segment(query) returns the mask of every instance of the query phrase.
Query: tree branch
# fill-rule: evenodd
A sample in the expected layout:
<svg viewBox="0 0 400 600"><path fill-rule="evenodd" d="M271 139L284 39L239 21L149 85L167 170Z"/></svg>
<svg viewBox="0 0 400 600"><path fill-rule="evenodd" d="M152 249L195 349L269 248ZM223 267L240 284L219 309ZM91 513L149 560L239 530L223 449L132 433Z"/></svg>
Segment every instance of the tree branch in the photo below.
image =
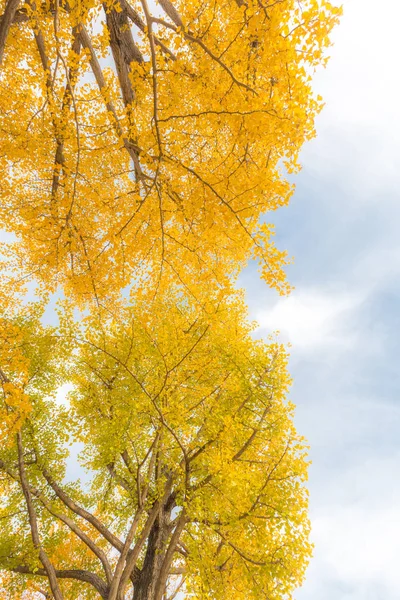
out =
<svg viewBox="0 0 400 600"><path fill-rule="evenodd" d="M158 499L154 504L139 538L136 543L134 548L128 554L125 566L121 575L119 585L119 594L124 597L125 588L136 566L136 562L145 543L148 538L151 528L159 512L161 504Z"/></svg>
<svg viewBox="0 0 400 600"><path fill-rule="evenodd" d="M128 18L135 24L142 33L146 33L145 32L146 25L138 12L125 0L120 0L121 7L126 10ZM176 57L174 53L160 40L153 34L155 44L159 46L165 54L166 53L172 60L176 61Z"/></svg>
<svg viewBox="0 0 400 600"><path fill-rule="evenodd" d="M139 522L143 509L139 508L136 513L133 520L128 533L114 572L114 576L111 585L108 600L117 600L119 586L124 570L125 563L130 550L130 547L133 541ZM123 591L121 594L123 598Z"/></svg>
<svg viewBox="0 0 400 600"><path fill-rule="evenodd" d="M131 62L144 63L143 56L134 42L128 20L127 11L123 6L121 11L117 12L114 8L110 9L107 5L103 4L104 10L106 14L106 22L110 37L110 44L115 64L125 106L132 105L135 97L131 82L129 78L130 66Z"/></svg>
<svg viewBox="0 0 400 600"><path fill-rule="evenodd" d="M170 0L159 0L159 3L165 12L175 24L178 27L183 27L183 23L181 18L179 14L175 8Z"/></svg>
<svg viewBox="0 0 400 600"><path fill-rule="evenodd" d="M243 454L252 443L256 436L260 431L261 425L265 419L270 410L270 406L267 406L263 412L260 418L258 423L258 427L254 428L252 433L237 453L233 456L232 460L235 461L240 459Z"/></svg>
<svg viewBox="0 0 400 600"><path fill-rule="evenodd" d="M143 177L143 175L138 158L139 152L137 145L127 138L123 133L113 102L106 99L106 84L102 70L89 36L83 24L80 24L80 37L82 45L89 50L90 57L89 61L95 78L100 91L104 99L107 110L112 116L112 123L117 135L122 141L125 148L128 152L134 164L139 179Z"/></svg>
<svg viewBox="0 0 400 600"><path fill-rule="evenodd" d="M89 571L77 569L62 570L56 569L55 572L56 577L62 579L72 579L91 584L99 593L104 600L107 600L108 596L108 592L107 587L101 578L97 575ZM10 571L21 574L25 574L35 576L47 576L47 572L43 569L39 568L34 570L29 566L21 565L22 566L13 567Z"/></svg>
<svg viewBox="0 0 400 600"><path fill-rule="evenodd" d="M131 495L132 495L132 487L126 479L122 476L118 474L115 468L115 464L114 463L110 463L107 465L107 469L115 481Z"/></svg>
<svg viewBox="0 0 400 600"><path fill-rule="evenodd" d="M63 167L65 162L64 151L64 138L57 138L57 144L54 163L54 170L51 195L54 200L59 186L60 175L60 171ZM75 75L78 69L76 68L70 68L67 76L68 80L65 88L61 112L64 113L69 110L73 98L74 90L74 83ZM73 41L71 49L76 55L80 55L81 43L77 27L74 27L72 31Z"/></svg>
<svg viewBox="0 0 400 600"><path fill-rule="evenodd" d="M226 71L234 83L239 86L251 92L256 95L258 94L254 89L237 79L230 68L217 56L214 53L202 40L194 36L191 32L184 29L183 24L176 26L169 23L163 19L152 17L152 21L172 30L178 33L178 27L182 28L182 33L185 38L189 41L198 45L216 62Z"/></svg>
<svg viewBox="0 0 400 600"><path fill-rule="evenodd" d="M148 32L148 37L150 45L152 68L153 94L153 114L156 131L156 135L159 151L160 158L162 155L162 151L161 138L159 126L158 115L158 102L157 79L157 65L155 49L154 44L154 39L152 27L152 19L148 7L146 0L141 0L141 1L145 14Z"/></svg>
<svg viewBox="0 0 400 600"><path fill-rule="evenodd" d="M33 486L29 485L30 493L38 499L49 513L69 527L69 529L75 533L101 561L106 575L107 581L110 581L111 577L111 569L106 555L102 549L97 546L85 532L83 532L73 520L67 516L53 509L50 503L44 495L38 489ZM20 483L20 480L15 472L11 469L0 459L0 468L10 476L16 482Z"/></svg>
<svg viewBox="0 0 400 600"><path fill-rule="evenodd" d="M55 600L63 600L63 596L59 587L55 570L53 565L41 545L40 540L36 512L32 502L31 494L26 476L23 455L22 436L21 432L18 432L17 437L19 470L22 489L24 494L27 506L32 540L34 547L38 552L40 561L43 565L45 574L48 577L50 586Z"/></svg>
<svg viewBox="0 0 400 600"><path fill-rule="evenodd" d="M157 581L155 595L155 600L162 600L166 587L168 576L170 572L170 567L173 559L173 555L176 549L181 534L187 522L187 518L183 510L179 518L171 539L170 543L167 549Z"/></svg>
<svg viewBox="0 0 400 600"><path fill-rule="evenodd" d="M121 551L123 547L123 543L104 525L95 516L85 509L80 506L71 498L68 495L53 479L50 474L46 469L41 469L46 480L59 498L71 511L80 516L93 525L102 536L115 548L119 551Z"/></svg>
<svg viewBox="0 0 400 600"><path fill-rule="evenodd" d="M6 41L10 27L13 22L20 0L9 0L6 4L5 9L0 22L0 66L1 66L3 58L5 46Z"/></svg>

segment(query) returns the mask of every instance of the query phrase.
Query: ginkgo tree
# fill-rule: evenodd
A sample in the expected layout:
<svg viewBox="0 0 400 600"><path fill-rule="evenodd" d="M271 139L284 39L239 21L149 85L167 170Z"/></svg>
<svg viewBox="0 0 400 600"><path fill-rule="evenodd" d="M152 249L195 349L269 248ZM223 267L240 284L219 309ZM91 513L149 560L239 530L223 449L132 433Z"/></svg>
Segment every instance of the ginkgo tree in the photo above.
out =
<svg viewBox="0 0 400 600"><path fill-rule="evenodd" d="M250 258L258 260L263 279L281 294L291 291L284 273L287 253L274 247L264 214L287 203L293 189L284 175L297 170L300 147L314 136L314 120L323 103L310 86L315 67L325 64L330 32L341 12L326 0L17 0L0 0L0 220L9 235L1 245L0 302L0 600L53 598L57 600L169 600L181 598L204 600L287 600L301 583L311 552L307 506L307 447L294 428L285 348L276 340L256 341L235 278ZM52 293L61 294L57 325L45 327L43 315ZM82 449L80 468L68 452L79 444ZM66 384L71 391L62 404L57 393ZM25 290L35 291L36 302L30 302ZM81 484L82 464L87 471Z"/></svg>
<svg viewBox="0 0 400 600"><path fill-rule="evenodd" d="M307 472L306 445L292 425L292 405L285 400L289 383L285 348L275 341L253 340L240 296L208 303L206 310L189 306L184 298L170 293L154 302L122 306L100 324L98 317L86 316L77 324L64 314L60 329L42 327L37 306L30 306L23 317L14 319L15 341L8 350L21 353L20 371L0 372L4 403L12 416L18 409L8 400L11 386L23 390L26 404L23 425L16 431L7 421L0 456L1 490L0 529L0 565L5 574L6 597L39 598L39 591L57 599L156 600L173 597L179 588L187 598L252 600L287 598L301 581L310 555L307 491L304 486ZM73 441L83 444L84 462L91 476L86 486L65 478L67 448ZM55 402L54 393L62 382L73 384L68 406Z"/></svg>
<svg viewBox="0 0 400 600"><path fill-rule="evenodd" d="M69 295L84 301L96 297L103 302L134 280L137 288L158 287L173 277L195 297L205 286L226 285L251 256L259 261L264 279L284 293L289 290L282 269L287 261L286 252L277 250L271 241L272 227L260 223L260 215L287 203L293 189L282 173L298 169L298 153L304 142L314 136L314 119L323 103L313 92L310 79L317 65L325 64L330 32L341 12L326 0L165 0L151 3L147 0L0 0L0 215L2 226L15 234L19 242L3 249L18 277L32 275L48 290L61 283Z"/></svg>

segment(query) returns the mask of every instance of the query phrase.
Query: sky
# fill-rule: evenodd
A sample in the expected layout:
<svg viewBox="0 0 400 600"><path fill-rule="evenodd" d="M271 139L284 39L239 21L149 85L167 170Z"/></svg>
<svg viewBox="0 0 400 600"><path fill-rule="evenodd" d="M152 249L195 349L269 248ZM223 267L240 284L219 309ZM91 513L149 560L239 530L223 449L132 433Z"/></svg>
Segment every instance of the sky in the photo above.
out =
<svg viewBox="0 0 400 600"><path fill-rule="evenodd" d="M328 67L316 77L314 87L325 99L326 105L317 122L317 137L305 146L301 156L303 170L295 179L296 191L289 206L273 215L277 245L288 250L296 261L287 271L295 290L290 297L280 298L260 281L255 267L248 267L239 282L246 287L251 316L258 319L260 336L279 329L281 340L291 342L290 370L294 380L290 399L297 405L296 426L310 443L310 512L315 549L304 586L295 593L295 600L398 600L400 596L400 570L397 563L400 552L400 365L400 131L399 103L400 97L400 37L398 31L400 4L395 0L344 0L344 18L333 36L334 42Z"/></svg>

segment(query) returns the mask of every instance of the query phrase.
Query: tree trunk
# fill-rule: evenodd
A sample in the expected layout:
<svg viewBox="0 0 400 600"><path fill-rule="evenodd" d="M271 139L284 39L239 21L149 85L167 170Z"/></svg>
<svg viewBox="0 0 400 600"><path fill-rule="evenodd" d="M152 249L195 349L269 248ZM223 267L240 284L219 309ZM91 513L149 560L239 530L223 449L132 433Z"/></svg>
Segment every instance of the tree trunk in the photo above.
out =
<svg viewBox="0 0 400 600"><path fill-rule="evenodd" d="M170 534L170 530L171 512L174 504L170 501L161 510L159 515L153 525L149 536L147 548L143 566L134 587L133 600L155 600L157 593L157 585L162 566L164 560Z"/></svg>

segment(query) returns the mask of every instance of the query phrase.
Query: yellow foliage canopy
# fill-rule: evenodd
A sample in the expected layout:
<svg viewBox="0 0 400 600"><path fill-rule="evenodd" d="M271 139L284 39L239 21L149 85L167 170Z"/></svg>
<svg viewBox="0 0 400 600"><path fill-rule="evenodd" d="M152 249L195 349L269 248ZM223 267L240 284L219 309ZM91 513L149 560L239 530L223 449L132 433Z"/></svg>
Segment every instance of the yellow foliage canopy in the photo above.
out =
<svg viewBox="0 0 400 600"><path fill-rule="evenodd" d="M276 341L255 341L240 292L231 291L237 274L250 258L258 259L263 279L282 294L290 291L283 269L288 257L271 242L272 230L262 215L287 203L293 189L283 173L297 170L300 146L314 135L314 119L323 104L310 87L314 69L325 62L324 51L340 11L324 0L159 0L156 4L145 0L0 0L0 220L13 239L2 246L0 333L0 433L5 441L0 450L0 598L75 600L172 600L180 591L196 600L287 600L302 581L311 550L308 538L306 445L293 426L293 406L286 399L289 383L286 350ZM80 442L91 480L86 486L65 481L69 445ZM43 327L42 314L49 293L62 289L65 294L58 328ZM40 303L28 305L20 294L24 283L39 284ZM61 383L73 388L64 406L55 399Z"/></svg>
<svg viewBox="0 0 400 600"><path fill-rule="evenodd" d="M23 453L15 444L0 453L4 505L0 526L0 563L3 569L15 573L33 583L46 574L27 533L31 520L25 508L24 481L13 465L23 461L25 479L42 533L42 547L56 572L62 595L69 600L128 598L158 600L182 582L188 598L223 600L285 599L301 583L310 554L306 482L307 471L306 446L292 424L292 405L285 400L290 381L286 368L287 358L284 348L272 340L268 343L253 340L241 298L230 298L209 309L189 307L184 299L168 294L151 305L146 302L119 309L100 328L96 317L87 317L78 326L66 318L58 335L38 329L24 347L25 354L36 357L26 389L32 398L32 410L22 431ZM89 488L64 483L66 435L84 444L85 462L93 477ZM75 385L68 410L55 404L50 395L57 376L48 376L66 355L71 355L65 380ZM129 540L129 554L124 556L124 540ZM70 570L78 567L86 576Z"/></svg>
<svg viewBox="0 0 400 600"><path fill-rule="evenodd" d="M196 298L204 293L204 286L226 286L251 256L259 260L264 280L284 294L289 288L282 269L287 261L285 252L278 252L271 241L271 228L259 224L261 214L286 204L293 190L282 174L282 169L296 170L299 149L314 133L314 117L321 107L321 98L315 98L309 82L316 65L324 64L329 32L341 12L325 0L280 0L272 3L262 0L204 0L160 1L157 6L136 0L18 2L1 0L0 53L4 52L0 75L0 215L3 226L16 235L19 243L4 250L19 273L34 275L46 289L61 283L70 295L82 299L111 297L134 280L136 287L159 288L172 278ZM14 10L7 30L5 16Z"/></svg>

